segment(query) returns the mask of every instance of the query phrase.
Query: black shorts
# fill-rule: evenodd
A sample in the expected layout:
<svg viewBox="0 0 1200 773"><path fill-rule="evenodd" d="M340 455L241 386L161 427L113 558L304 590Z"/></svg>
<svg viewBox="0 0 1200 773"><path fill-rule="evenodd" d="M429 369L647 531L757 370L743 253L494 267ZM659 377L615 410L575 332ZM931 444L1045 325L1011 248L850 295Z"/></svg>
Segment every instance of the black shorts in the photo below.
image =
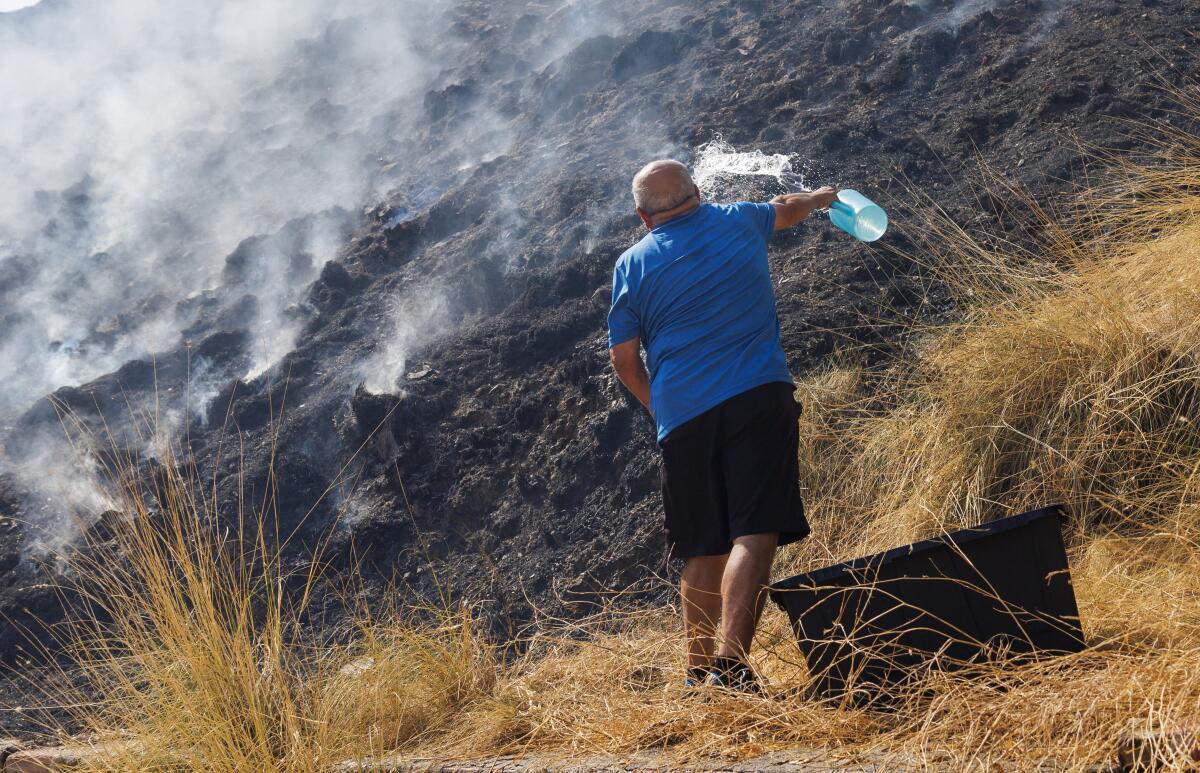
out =
<svg viewBox="0 0 1200 773"><path fill-rule="evenodd" d="M775 381L743 392L673 429L659 444L662 452L662 484L668 545L673 557L686 558L729 553L734 539L744 535L779 532L779 545L798 541L809 533L799 488L798 451L798 419L801 409L790 384Z"/></svg>

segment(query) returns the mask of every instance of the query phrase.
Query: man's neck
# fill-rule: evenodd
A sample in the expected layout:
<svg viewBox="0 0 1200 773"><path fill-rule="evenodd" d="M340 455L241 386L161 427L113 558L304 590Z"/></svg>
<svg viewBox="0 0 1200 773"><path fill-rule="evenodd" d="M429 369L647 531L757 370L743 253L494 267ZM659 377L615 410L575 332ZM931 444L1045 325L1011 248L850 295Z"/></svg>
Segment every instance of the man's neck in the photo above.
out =
<svg viewBox="0 0 1200 773"><path fill-rule="evenodd" d="M697 197L693 196L677 207L654 215L651 219L654 227L657 227L670 220L688 214L699 207L700 203Z"/></svg>

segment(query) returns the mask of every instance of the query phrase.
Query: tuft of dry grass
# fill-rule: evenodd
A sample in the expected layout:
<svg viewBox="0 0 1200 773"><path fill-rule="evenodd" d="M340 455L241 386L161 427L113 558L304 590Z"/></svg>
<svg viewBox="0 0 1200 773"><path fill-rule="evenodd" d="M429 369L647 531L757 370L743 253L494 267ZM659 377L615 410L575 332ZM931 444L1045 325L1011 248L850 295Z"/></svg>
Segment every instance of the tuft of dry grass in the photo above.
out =
<svg viewBox="0 0 1200 773"><path fill-rule="evenodd" d="M140 479L133 465L117 463L109 470L121 516L109 517L106 538L68 557L76 578L68 595L70 625L61 631L59 644L71 655L72 665L58 682L77 685L51 701L70 708L98 753L85 767L97 771L328 771L336 761L375 758L444 730L464 707L491 693L499 670L493 646L479 634L469 610L419 607L371 615L364 609L338 637L315 639L311 603L322 569L319 553L297 568L285 566L280 539L266 510L243 518L235 530L223 525L199 486L164 451L161 471L149 482Z"/></svg>

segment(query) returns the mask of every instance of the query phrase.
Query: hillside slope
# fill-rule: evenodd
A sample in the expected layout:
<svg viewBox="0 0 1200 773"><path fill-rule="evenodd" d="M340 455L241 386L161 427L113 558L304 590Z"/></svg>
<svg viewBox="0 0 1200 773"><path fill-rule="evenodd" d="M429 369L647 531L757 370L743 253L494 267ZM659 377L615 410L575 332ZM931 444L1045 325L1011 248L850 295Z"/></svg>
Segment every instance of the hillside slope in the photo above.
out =
<svg viewBox="0 0 1200 773"><path fill-rule="evenodd" d="M216 303L208 314L203 299L177 299L201 310L184 343L54 396L96 430L130 427L129 407L154 406L156 394L186 389L198 358L224 375L205 411L187 415L179 432L202 477L216 475L218 497L231 518L243 494L253 503L274 497L297 561L330 529L336 567L360 560L368 596L395 577L419 594L433 594L437 575L467 597L483 600L499 632L527 619L531 602L555 610L593 590L626 587L663 568L653 427L607 371L604 320L612 262L640 233L628 203L628 178L644 160L663 153L684 156L718 133L739 149L791 153L810 163L810 180L859 187L888 205L896 222L904 222L907 201L901 179L924 190L954 216L977 212L968 175L976 155L1046 199L1078 182L1079 152L1071 136L1107 147L1125 147L1120 120L1159 114L1171 101L1153 85L1151 67L1172 82L1195 68L1191 31L1200 28L1200 9L1186 0L1128 3L1110 1L920 2L861 0L774 4L755 1L609 3L602 34L548 5L515 1L458 5L445 21L470 51L424 96L420 131L395 137L380 157L397 182L391 197L359 216L328 215L349 232L338 259L323 266L295 313L303 324L293 350L260 375L247 372L255 330ZM802 374L840 347L895 348L911 321L935 321L953 312L943 294L926 295L917 266L888 249L912 247L899 233L872 247L853 243L817 219L773 242L770 255L790 366ZM9 655L29 614L53 618L56 603L33 553L34 529L0 528L0 652ZM244 267L291 249L289 229L248 239L226 261L230 289L256 280ZM53 407L45 400L25 413L5 435L6 453L18 458L42 434L59 430ZM0 506L13 523L40 522L15 478L0 478ZM770 179L754 179L718 193L725 198L764 197L776 192ZM154 469L144 445L122 429L116 443Z"/></svg>

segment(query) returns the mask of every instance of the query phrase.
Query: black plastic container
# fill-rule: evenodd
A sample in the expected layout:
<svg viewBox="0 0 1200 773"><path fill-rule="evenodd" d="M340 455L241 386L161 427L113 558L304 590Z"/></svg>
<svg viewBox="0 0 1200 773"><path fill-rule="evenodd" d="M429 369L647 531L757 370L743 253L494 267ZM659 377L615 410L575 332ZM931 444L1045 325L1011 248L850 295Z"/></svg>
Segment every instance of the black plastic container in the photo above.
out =
<svg viewBox="0 0 1200 773"><path fill-rule="evenodd" d="M813 678L813 688L818 696L833 697L850 693L860 699L880 699L924 668L956 669L971 665L1035 655L1074 652L1083 649L1083 637L1061 534L1062 506L1050 506L779 581L770 587L770 597L788 614Z"/></svg>

